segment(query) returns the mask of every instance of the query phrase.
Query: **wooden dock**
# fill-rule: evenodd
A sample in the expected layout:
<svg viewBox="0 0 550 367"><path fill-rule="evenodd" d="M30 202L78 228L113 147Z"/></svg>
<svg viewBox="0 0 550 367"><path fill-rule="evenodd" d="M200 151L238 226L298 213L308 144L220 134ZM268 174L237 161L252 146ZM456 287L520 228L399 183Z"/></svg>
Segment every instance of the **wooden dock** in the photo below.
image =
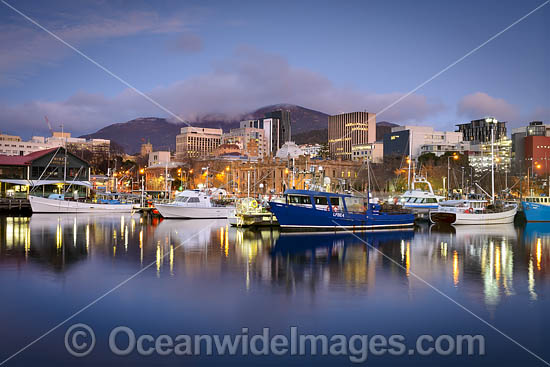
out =
<svg viewBox="0 0 550 367"><path fill-rule="evenodd" d="M30 212L31 208L30 203L28 199L3 198L0 198L0 212Z"/></svg>

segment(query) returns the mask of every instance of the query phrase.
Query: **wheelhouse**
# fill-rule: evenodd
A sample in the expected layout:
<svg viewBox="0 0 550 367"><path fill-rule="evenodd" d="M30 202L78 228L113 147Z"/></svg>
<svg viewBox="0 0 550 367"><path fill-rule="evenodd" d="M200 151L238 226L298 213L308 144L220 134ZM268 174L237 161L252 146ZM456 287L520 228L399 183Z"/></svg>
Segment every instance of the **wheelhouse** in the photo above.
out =
<svg viewBox="0 0 550 367"><path fill-rule="evenodd" d="M367 205L367 198L357 197L349 195L343 194L302 190L287 190L284 194L286 204L289 205L311 208L315 210L352 213L365 213Z"/></svg>
<svg viewBox="0 0 550 367"><path fill-rule="evenodd" d="M550 198L541 196L542 197L526 197L525 200L527 202L535 203L544 204L550 205Z"/></svg>

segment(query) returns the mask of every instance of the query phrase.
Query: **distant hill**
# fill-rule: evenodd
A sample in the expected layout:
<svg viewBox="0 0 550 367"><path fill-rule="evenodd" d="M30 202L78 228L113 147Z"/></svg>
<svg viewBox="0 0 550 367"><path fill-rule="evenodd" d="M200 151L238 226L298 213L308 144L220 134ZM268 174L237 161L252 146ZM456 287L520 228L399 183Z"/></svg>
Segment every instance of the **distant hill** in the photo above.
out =
<svg viewBox="0 0 550 367"><path fill-rule="evenodd" d="M121 123L116 123L105 127L94 133L81 136L85 138L97 138L108 139L120 145L126 153L134 154L140 151L141 144L148 141L152 144L155 150L175 150L175 137L186 124L170 122L168 119L153 117L144 117ZM255 111L243 115L235 119L230 119L222 115L205 115L195 122L191 122L191 126L215 128L221 128L225 131L238 127L240 120L264 117L265 113L280 109L291 111L292 129L293 136L297 134L306 133L313 130L326 129L328 122L328 114L291 104L278 104L263 107Z"/></svg>

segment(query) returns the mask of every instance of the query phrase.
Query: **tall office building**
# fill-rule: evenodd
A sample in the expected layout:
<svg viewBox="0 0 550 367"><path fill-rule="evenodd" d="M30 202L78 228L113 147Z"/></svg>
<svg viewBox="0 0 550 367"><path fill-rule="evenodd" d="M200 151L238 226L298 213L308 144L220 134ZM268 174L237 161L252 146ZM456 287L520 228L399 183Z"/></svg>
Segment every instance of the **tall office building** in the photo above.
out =
<svg viewBox="0 0 550 367"><path fill-rule="evenodd" d="M264 130L264 137L267 143L266 152L274 157L278 150L283 146L285 142L290 141L291 137L291 119L289 111L277 110L265 114L265 118L250 120L245 120L240 122L240 128L255 128Z"/></svg>
<svg viewBox="0 0 550 367"><path fill-rule="evenodd" d="M278 134L277 139L272 141L272 145L277 146L277 150L281 148L285 143L291 140L291 116L290 111L282 110L276 110L265 114L265 119L274 119L278 120L277 127Z"/></svg>
<svg viewBox="0 0 550 367"><path fill-rule="evenodd" d="M181 129L181 133L176 136L176 159L184 159L188 157L200 157L208 155L221 144L222 133L222 129L205 128L185 127Z"/></svg>
<svg viewBox="0 0 550 367"><path fill-rule="evenodd" d="M515 172L526 172L527 168L532 167L534 161L543 159L543 153L537 153L537 149L541 147L548 149L549 148L549 144L540 143L545 140L537 137L550 137L550 124L545 124L541 121L531 121L528 126L512 129L512 145L513 165ZM529 153L525 154L528 147ZM550 157L550 151L546 154Z"/></svg>
<svg viewBox="0 0 550 367"><path fill-rule="evenodd" d="M497 141L505 137L507 132L506 127L506 122L498 121L493 118L486 118L484 119L473 120L469 123L457 124L458 132L462 133L464 141L469 141L476 144L491 142L491 131L494 127L494 140Z"/></svg>
<svg viewBox="0 0 550 367"><path fill-rule="evenodd" d="M365 112L353 112L329 116L328 123L328 136L330 153L334 158L351 159L354 148L359 150L363 146L375 142L376 138L376 114Z"/></svg>

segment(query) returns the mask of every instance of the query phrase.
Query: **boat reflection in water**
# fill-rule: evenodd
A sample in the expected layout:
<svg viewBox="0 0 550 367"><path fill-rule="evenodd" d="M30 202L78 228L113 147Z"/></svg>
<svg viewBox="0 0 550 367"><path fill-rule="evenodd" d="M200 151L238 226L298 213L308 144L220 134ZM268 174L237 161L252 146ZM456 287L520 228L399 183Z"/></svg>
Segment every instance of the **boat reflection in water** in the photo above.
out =
<svg viewBox="0 0 550 367"><path fill-rule="evenodd" d="M399 230L375 232L344 233L281 233L273 229L252 230L232 228L226 220L194 221L167 221L155 222L138 216L122 215L61 215L35 214L31 217L2 217L0 228L0 261L4 264L20 264L30 261L61 271L69 265L83 262L91 257L102 260L113 258L139 268L154 262L157 278L164 274L194 277L206 273L232 274L241 277L247 291L257 284L263 286L267 283L291 285L294 289L300 282L307 282L311 285L334 284L366 285L376 277L388 284L396 276L402 279L410 278L412 272L429 282L444 279L444 284L452 288L466 287L471 295L480 295L479 299L489 307L494 308L505 298L518 294L518 288L526 289L530 300L538 300L537 283L548 281L546 270L550 254L550 230L545 223L529 223L523 228L511 224L483 226L430 227L428 231ZM408 291L419 289L408 283Z"/></svg>
<svg viewBox="0 0 550 367"><path fill-rule="evenodd" d="M452 252L453 260L457 262L457 272L462 274L456 281L463 280L469 288L477 285L482 287L485 304L490 308L496 307L504 298L528 293L530 301L537 300L536 287L537 281L549 280L544 272L545 266L549 262L550 250L550 227L541 223L529 223L523 229L523 236L520 235L520 229L511 224L479 226L431 227L431 238L440 245L441 251L447 254ZM527 292L523 291L526 284Z"/></svg>
<svg viewBox="0 0 550 367"><path fill-rule="evenodd" d="M487 327L426 285L420 278L501 329L506 330L521 340L529 340L535 330L546 338L545 315L549 308L550 276L547 269L550 261L550 228L544 223L530 223L525 226L501 225L439 228L426 226L409 230L345 233L281 233L276 229L251 230L231 227L227 220L160 221L128 215L35 215L31 217L0 217L0 284L7 299L0 320L6 327L0 330L0 339L14 343L8 349L15 350L28 341L28 334L39 335L50 323L35 325L27 322L30 314L37 320L60 320L126 279L130 280L87 312L85 320L97 326L99 335L109 335L110 328L121 324L121 313L128 327L145 328L152 334L178 335L183 329L203 333L226 334L246 326L258 331L267 326L282 329L294 324L315 334L404 333L410 341L419 334L485 334ZM502 352L519 364L526 356L511 351L506 339L486 338L491 345L490 365L497 365ZM38 345L35 355L48 361L58 361L59 339L51 338ZM92 365L99 365L113 356L98 351ZM531 343L539 354L545 356L544 345ZM21 365L37 365L43 361L26 359ZM464 365L468 361L449 362L445 359L447 365ZM324 365L335 365L338 361L330 360ZM21 330L14 340L13 330ZM32 359L33 353L21 357Z"/></svg>

